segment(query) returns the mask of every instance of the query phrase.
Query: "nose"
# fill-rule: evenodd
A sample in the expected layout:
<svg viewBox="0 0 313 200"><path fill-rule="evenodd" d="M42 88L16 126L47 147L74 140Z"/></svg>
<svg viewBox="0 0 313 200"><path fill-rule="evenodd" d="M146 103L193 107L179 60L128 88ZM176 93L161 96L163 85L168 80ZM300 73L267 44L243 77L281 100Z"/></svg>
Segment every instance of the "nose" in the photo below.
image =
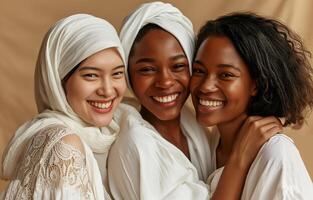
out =
<svg viewBox="0 0 313 200"><path fill-rule="evenodd" d="M165 69L167 70L163 70L158 73L155 85L156 87L164 89L169 88L173 86L175 82L175 79L172 73L169 69Z"/></svg>
<svg viewBox="0 0 313 200"><path fill-rule="evenodd" d="M107 97L111 97L114 96L115 92L114 86L112 80L109 78L104 78L100 83L97 89L97 91L96 91L99 96Z"/></svg>
<svg viewBox="0 0 313 200"><path fill-rule="evenodd" d="M201 84L199 88L200 91L204 93L215 92L218 90L217 84L217 80L213 77L211 76L209 76L205 78Z"/></svg>

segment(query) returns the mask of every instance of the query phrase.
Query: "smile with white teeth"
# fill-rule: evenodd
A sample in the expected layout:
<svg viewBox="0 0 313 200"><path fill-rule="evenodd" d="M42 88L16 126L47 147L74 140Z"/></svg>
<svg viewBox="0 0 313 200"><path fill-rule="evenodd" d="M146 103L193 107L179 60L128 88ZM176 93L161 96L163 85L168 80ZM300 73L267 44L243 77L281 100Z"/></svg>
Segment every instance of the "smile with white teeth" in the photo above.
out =
<svg viewBox="0 0 313 200"><path fill-rule="evenodd" d="M154 96L153 99L159 102L164 103L172 102L172 101L176 100L177 96L178 98L178 93L174 93L176 94L167 95L169 96Z"/></svg>
<svg viewBox="0 0 313 200"><path fill-rule="evenodd" d="M110 107L112 103L112 101L106 102L107 103L103 103L92 101L88 101L89 104L94 107L98 109L106 109Z"/></svg>
<svg viewBox="0 0 313 200"><path fill-rule="evenodd" d="M200 105L202 105L210 107L217 107L222 105L224 103L221 101L211 100L207 100L201 99L199 101Z"/></svg>

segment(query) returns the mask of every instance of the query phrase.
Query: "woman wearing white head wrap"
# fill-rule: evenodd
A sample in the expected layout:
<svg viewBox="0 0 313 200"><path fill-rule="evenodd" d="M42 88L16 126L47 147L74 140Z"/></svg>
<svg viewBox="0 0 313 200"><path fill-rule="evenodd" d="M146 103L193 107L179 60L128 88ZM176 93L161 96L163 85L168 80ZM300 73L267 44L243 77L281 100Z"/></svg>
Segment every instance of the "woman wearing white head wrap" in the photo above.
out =
<svg viewBox="0 0 313 200"><path fill-rule="evenodd" d="M180 117L181 110L189 94L188 85L194 46L194 35L192 23L176 8L170 4L159 2L155 2L142 5L127 18L120 32L120 38L125 52L128 84L142 104L136 86L132 87L137 77L130 77L133 66L130 60L134 55L133 49L138 40L142 40L155 30L159 31L152 38L164 51L166 61L159 61L160 59L153 50L157 48L156 46L144 46L145 51L153 51L149 56L145 55L137 56L145 60L155 60L149 65L165 65L163 69L155 67L155 70L166 70L173 67L165 63L172 59L176 60L171 65L183 66L179 76L184 78L183 84L175 84L171 87L167 87L164 91L171 91L174 87L179 96L176 100L176 105L168 109L164 107L163 113L176 109L174 116L165 117L164 124L173 121L177 122L167 134L178 135L186 143L187 153L182 150L177 143L168 139L152 121L161 121L159 120L148 120L141 110L142 117L138 112L128 116L120 126L120 134L110 151L108 166L109 176L109 183L112 196L117 199L209 199L209 192L207 186L199 178L205 180L211 170L210 151L204 131L197 123L191 112L185 106ZM173 42L175 50L166 51L167 44ZM145 87L144 83L138 87ZM147 107L143 103L142 108Z"/></svg>
<svg viewBox="0 0 313 200"><path fill-rule="evenodd" d="M189 82L194 40L193 28L191 22L176 8L169 4L157 2L142 5L127 18L121 30L120 37L126 56L128 80L128 84L141 104L140 114L136 112L125 117L120 125L120 133L110 152L108 164L109 184L112 196L116 199L209 199L211 195L210 187L203 182L212 171L215 161L211 154L210 145L211 141L206 137L204 129L198 125L194 116L184 104L189 94ZM223 177L212 199L239 199L241 190L252 159L257 153L257 148L261 142L245 137L234 148L232 162L227 163L226 171L223 171ZM250 134L249 128L244 128L243 133Z"/></svg>
<svg viewBox="0 0 313 200"><path fill-rule="evenodd" d="M119 103L126 88L126 84L124 76L124 54L118 37L114 27L105 20L86 14L76 14L58 21L47 33L42 43L37 62L35 77L35 90L37 107L40 114L19 128L5 150L1 178L9 180L9 184L5 194L6 199L110 199L105 187L107 178L106 165L106 160L109 148L115 139L119 129L117 123L112 119L112 115ZM81 100L79 95L85 95L87 90L89 96Z"/></svg>
<svg viewBox="0 0 313 200"><path fill-rule="evenodd" d="M192 23L176 8L170 4L159 2L155 2L142 5L127 18L121 30L120 35L121 41L125 52L126 68L131 66L130 60L132 48L142 31L153 24L151 29L156 29L169 35L179 49L179 64L183 64L184 72L182 76L187 78L180 92L179 102L176 106L178 111L173 118L178 122L177 129L184 131L179 133L188 143L187 151L191 158L192 164L180 149L162 136L150 121L146 121L145 116L141 117L139 113L133 113L121 125L121 134L117 139L109 156L109 183L112 194L115 199L204 199L209 197L208 189L206 185L199 180L199 175L203 181L209 175L210 169L210 150L204 132L198 125L194 117L188 109L184 107L180 120L180 112L189 94L188 87L194 44L194 35ZM130 73L127 73L127 79L129 87L136 93L135 88L131 86ZM164 43L161 47L166 46L166 41L160 41L156 38L154 39L159 43ZM154 47L146 46L147 50L156 48ZM195 146L202 146L196 150Z"/></svg>

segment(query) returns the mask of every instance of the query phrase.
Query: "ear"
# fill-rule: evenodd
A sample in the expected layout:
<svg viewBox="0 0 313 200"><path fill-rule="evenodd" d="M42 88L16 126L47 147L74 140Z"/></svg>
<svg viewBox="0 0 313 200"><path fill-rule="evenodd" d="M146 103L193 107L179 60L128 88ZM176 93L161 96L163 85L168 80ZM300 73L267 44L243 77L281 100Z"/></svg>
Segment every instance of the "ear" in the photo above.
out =
<svg viewBox="0 0 313 200"><path fill-rule="evenodd" d="M258 85L256 81L254 79L252 82L251 92L251 96L256 96L258 92L258 88L257 85Z"/></svg>

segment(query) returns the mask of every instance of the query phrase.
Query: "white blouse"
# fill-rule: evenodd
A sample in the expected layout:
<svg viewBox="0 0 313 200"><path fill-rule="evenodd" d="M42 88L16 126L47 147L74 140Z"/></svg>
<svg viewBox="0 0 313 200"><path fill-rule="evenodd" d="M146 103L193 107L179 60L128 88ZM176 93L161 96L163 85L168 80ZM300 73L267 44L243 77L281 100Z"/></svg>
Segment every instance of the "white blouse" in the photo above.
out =
<svg viewBox="0 0 313 200"><path fill-rule="evenodd" d="M197 123L193 114L186 108L184 108L181 117L181 125L184 133L187 139L190 153L191 161L176 147L161 136L147 121L143 120L137 111L121 120L120 129L120 133L112 147L109 154L108 166L109 184L112 195L114 199L186 199L194 200L199 199L209 199L210 197L208 186L203 182L213 170L211 164L211 154L207 139L205 132Z"/></svg>
<svg viewBox="0 0 313 200"><path fill-rule="evenodd" d="M241 199L244 200L261 200L265 199L276 200L309 200L313 199L313 191L312 182L299 153L292 139L283 134L277 134L264 144L258 153L258 154L251 166L246 179ZM223 167L216 169L216 158L215 151L212 150L213 163L216 170L211 174L207 181L210 186L210 192L214 193L223 170ZM219 140L220 139L216 128L212 134L210 139L212 147L216 149Z"/></svg>

